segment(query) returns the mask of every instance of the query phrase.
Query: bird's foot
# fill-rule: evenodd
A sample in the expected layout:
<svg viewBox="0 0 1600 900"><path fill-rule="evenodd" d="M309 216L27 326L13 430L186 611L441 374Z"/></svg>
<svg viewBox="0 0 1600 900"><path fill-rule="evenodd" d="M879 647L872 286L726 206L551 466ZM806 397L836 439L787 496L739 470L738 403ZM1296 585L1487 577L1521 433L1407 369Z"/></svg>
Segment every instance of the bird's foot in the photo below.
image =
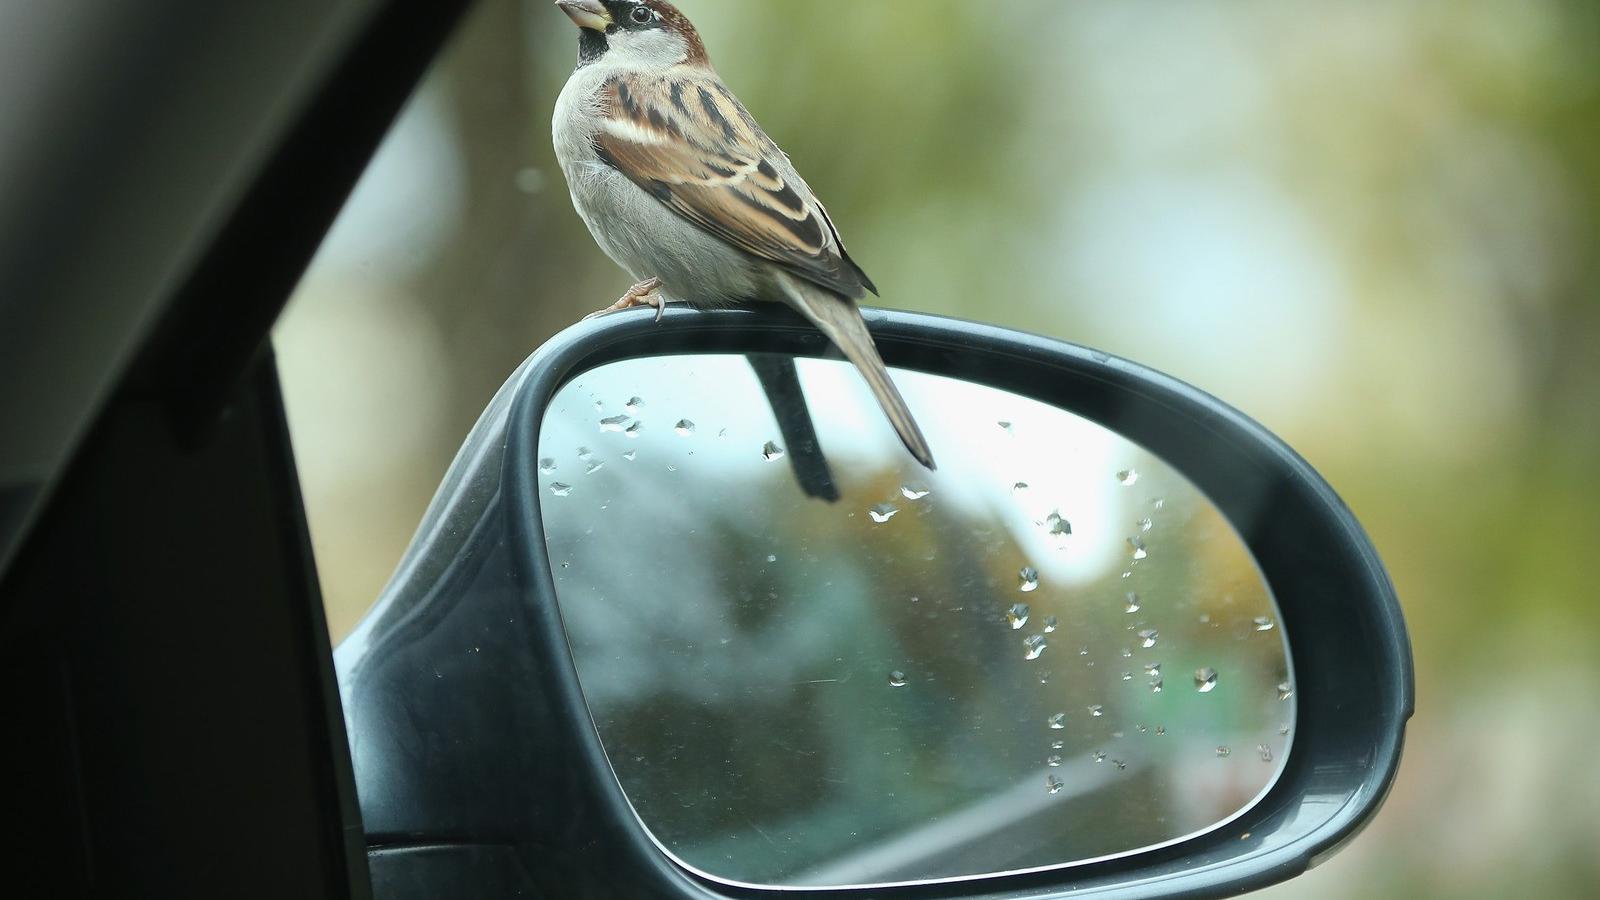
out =
<svg viewBox="0 0 1600 900"><path fill-rule="evenodd" d="M653 277L633 285L615 304L584 317L586 321L608 314L640 306L652 306L657 309L656 320L659 324L668 304L661 291L663 284L659 277Z"/></svg>

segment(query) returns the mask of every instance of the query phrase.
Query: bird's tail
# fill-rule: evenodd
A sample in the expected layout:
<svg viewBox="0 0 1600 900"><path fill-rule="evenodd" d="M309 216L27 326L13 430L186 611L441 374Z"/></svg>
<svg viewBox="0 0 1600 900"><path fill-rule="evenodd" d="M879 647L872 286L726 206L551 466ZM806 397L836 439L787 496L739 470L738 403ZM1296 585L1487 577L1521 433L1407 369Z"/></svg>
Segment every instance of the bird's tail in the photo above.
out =
<svg viewBox="0 0 1600 900"><path fill-rule="evenodd" d="M781 272L776 275L788 302L822 331L861 372L887 417L907 449L922 465L931 470L936 468L930 448L905 401L890 377L855 302Z"/></svg>

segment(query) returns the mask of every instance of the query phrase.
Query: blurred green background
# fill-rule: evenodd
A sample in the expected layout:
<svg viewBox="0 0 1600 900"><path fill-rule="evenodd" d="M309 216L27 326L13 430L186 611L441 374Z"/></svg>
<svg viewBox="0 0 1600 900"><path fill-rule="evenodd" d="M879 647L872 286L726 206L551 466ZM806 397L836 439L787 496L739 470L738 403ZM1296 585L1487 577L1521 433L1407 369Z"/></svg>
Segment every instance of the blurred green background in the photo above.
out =
<svg viewBox="0 0 1600 900"><path fill-rule="evenodd" d="M1590 896L1600 872L1600 773L1589 760L1600 733L1597 589L1585 557L1600 540L1600 35L1600 6L1587 0L1521 2L1220 2L861 0L685 0L725 78L797 163L890 305L983 320L1099 347L1184 378L1253 415L1304 453L1347 498L1388 562L1405 606L1417 654L1418 706L1401 775L1385 811L1352 847L1308 875L1266 893L1282 897ZM571 25L545 0L481 0L396 127L305 280L276 336L332 629L344 635L382 587L465 432L514 366L553 333L618 296L630 281L598 251L573 211L549 145L549 114L576 55Z"/></svg>

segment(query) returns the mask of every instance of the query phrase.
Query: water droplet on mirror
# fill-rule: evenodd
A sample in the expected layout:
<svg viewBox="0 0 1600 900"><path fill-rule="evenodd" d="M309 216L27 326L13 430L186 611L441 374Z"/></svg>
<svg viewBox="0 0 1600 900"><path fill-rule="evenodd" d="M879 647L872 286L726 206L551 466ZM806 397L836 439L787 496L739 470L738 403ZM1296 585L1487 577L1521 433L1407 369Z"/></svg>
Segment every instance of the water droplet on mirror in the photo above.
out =
<svg viewBox="0 0 1600 900"><path fill-rule="evenodd" d="M1157 678L1150 683L1151 693L1162 693L1164 689L1164 679Z"/></svg>
<svg viewBox="0 0 1600 900"><path fill-rule="evenodd" d="M904 484L901 489L902 495L907 499L913 501L918 501L925 498L931 493L931 489L924 485L920 484Z"/></svg>
<svg viewBox="0 0 1600 900"><path fill-rule="evenodd" d="M1272 749L1267 745L1261 744L1257 746L1257 753L1261 760L1268 763L1272 762L1273 758Z"/></svg>
<svg viewBox="0 0 1600 900"><path fill-rule="evenodd" d="M602 419L599 424L601 432L608 433L619 433L624 431L631 419L629 415L619 415Z"/></svg>
<svg viewBox="0 0 1600 900"><path fill-rule="evenodd" d="M786 451L774 442L769 441L763 446L762 454L765 460L772 462L780 460L786 456Z"/></svg>
<svg viewBox="0 0 1600 900"><path fill-rule="evenodd" d="M636 461L638 454L638 450L630 450L622 454L623 459L630 462Z"/></svg>
<svg viewBox="0 0 1600 900"><path fill-rule="evenodd" d="M1066 712L1058 712L1048 717L1047 722L1050 729L1055 730L1061 730L1065 728L1065 724Z"/></svg>
<svg viewBox="0 0 1600 900"><path fill-rule="evenodd" d="M1153 529L1153 521L1148 518L1138 520L1135 524L1137 529L1141 532L1148 533Z"/></svg>
<svg viewBox="0 0 1600 900"><path fill-rule="evenodd" d="M567 497L571 495L573 489L571 485L557 482L550 485L550 490L553 495L557 497Z"/></svg>
<svg viewBox="0 0 1600 900"><path fill-rule="evenodd" d="M768 563L775 563L779 560L776 554L769 554L766 559Z"/></svg>
<svg viewBox="0 0 1600 900"><path fill-rule="evenodd" d="M1014 434L1014 430L1013 423L1006 421L999 421L998 424L999 428L1008 434Z"/></svg>
<svg viewBox="0 0 1600 900"><path fill-rule="evenodd" d="M1049 794L1054 795L1061 791L1065 787L1064 782L1052 775L1047 780L1047 789Z"/></svg>
<svg viewBox="0 0 1600 900"><path fill-rule="evenodd" d="M1043 629L1046 634L1054 633L1058 629L1059 625L1057 617L1053 615L1046 617L1043 621Z"/></svg>
<svg viewBox="0 0 1600 900"><path fill-rule="evenodd" d="M876 506L869 510L869 514L872 520L878 524L884 524L897 515L899 511L896 507L890 504L884 503Z"/></svg>
<svg viewBox="0 0 1600 900"><path fill-rule="evenodd" d="M1151 504L1154 510L1159 511L1164 510L1167 501L1163 498L1158 498L1153 500Z"/></svg>
<svg viewBox="0 0 1600 900"><path fill-rule="evenodd" d="M1047 642L1043 635L1032 635L1024 640L1025 652L1024 660L1037 660L1047 648Z"/></svg>
<svg viewBox="0 0 1600 900"><path fill-rule="evenodd" d="M1254 618L1254 630L1257 632L1264 632L1271 631L1274 627L1274 622L1269 618L1264 616Z"/></svg>
<svg viewBox="0 0 1600 900"><path fill-rule="evenodd" d="M593 458L593 451L586 447L579 447L577 451L577 455L580 461L584 461L586 462Z"/></svg>
<svg viewBox="0 0 1600 900"><path fill-rule="evenodd" d="M542 458L539 463L539 469L542 474L552 474L556 472L558 468L556 460L549 458Z"/></svg>
<svg viewBox="0 0 1600 900"><path fill-rule="evenodd" d="M1030 486L1028 483L1018 481L1012 487L1012 491L1013 495L1020 495L1025 494L1030 490Z"/></svg>
<svg viewBox="0 0 1600 900"><path fill-rule="evenodd" d="M1277 684L1278 699L1281 701L1286 701L1292 697L1294 692L1292 685L1287 681Z"/></svg>
<svg viewBox="0 0 1600 900"><path fill-rule="evenodd" d="M1132 658L1134 652L1130 649L1124 648L1121 652L1121 657L1125 659Z"/></svg>
<svg viewBox="0 0 1600 900"><path fill-rule="evenodd" d="M1144 670L1145 675L1149 677L1159 677L1163 668L1159 662L1158 663L1146 664Z"/></svg>
<svg viewBox="0 0 1600 900"><path fill-rule="evenodd" d="M1206 667L1195 670L1194 679L1197 691L1201 693L1210 693L1216 688L1218 680L1218 673L1214 668Z"/></svg>
<svg viewBox="0 0 1600 900"><path fill-rule="evenodd" d="M1141 640L1143 649L1150 649L1155 647L1159 635L1158 631L1151 629L1146 629L1138 632L1138 636Z"/></svg>
<svg viewBox="0 0 1600 900"><path fill-rule="evenodd" d="M1126 470L1119 472L1116 477L1119 483L1125 486L1131 487L1137 483L1140 477L1140 473L1135 469L1130 468Z"/></svg>
<svg viewBox="0 0 1600 900"><path fill-rule="evenodd" d="M1131 614L1139 612L1142 607L1139 595L1133 591L1126 594L1125 603L1125 612Z"/></svg>
<svg viewBox="0 0 1600 900"><path fill-rule="evenodd" d="M1127 769L1127 764L1125 761L1117 759L1112 760L1112 761L1119 771Z"/></svg>
<svg viewBox="0 0 1600 900"><path fill-rule="evenodd" d="M1125 682L1133 680L1134 674L1130 671L1124 671L1121 676L1121 680Z"/></svg>
<svg viewBox="0 0 1600 900"><path fill-rule="evenodd" d="M1142 561L1148 557L1148 550L1146 545L1141 537L1136 536L1129 538L1127 542L1130 548L1133 560L1138 561Z"/></svg>
<svg viewBox="0 0 1600 900"><path fill-rule="evenodd" d="M1287 736L1290 731L1290 726L1288 723L1284 723L1279 726L1278 733L1281 736Z"/></svg>
<svg viewBox="0 0 1600 900"><path fill-rule="evenodd" d="M1053 768L1062 766L1063 761L1062 755L1052 754L1046 758L1046 765Z"/></svg>
<svg viewBox="0 0 1600 900"><path fill-rule="evenodd" d="M640 398L636 396L628 400L624 407L625 411L631 415L637 415L645 406L645 402Z"/></svg>
<svg viewBox="0 0 1600 900"><path fill-rule="evenodd" d="M1064 749L1065 744L1064 740L1053 740L1050 745L1052 750L1060 750Z"/></svg>
<svg viewBox="0 0 1600 900"><path fill-rule="evenodd" d="M695 424L691 420L683 419L674 425L674 430L679 436L686 437L692 436L696 430Z"/></svg>
<svg viewBox="0 0 1600 900"><path fill-rule="evenodd" d="M1013 630L1019 630L1027 624L1030 614L1030 608L1027 604L1017 603L1010 607L1006 614L1007 620Z"/></svg>
<svg viewBox="0 0 1600 900"><path fill-rule="evenodd" d="M1107 759L1107 754L1102 751L1095 751L1093 754L1093 760L1097 763L1102 763Z"/></svg>
<svg viewBox="0 0 1600 900"><path fill-rule="evenodd" d="M889 685L896 688L903 687L908 684L907 676L902 672L897 670L889 673L888 680Z"/></svg>
<svg viewBox="0 0 1600 900"><path fill-rule="evenodd" d="M1231 756L1231 748L1224 746L1218 746L1215 751L1217 758L1227 758Z"/></svg>
<svg viewBox="0 0 1600 900"><path fill-rule="evenodd" d="M587 475L593 475L605 468L605 462L592 462L587 467L585 473Z"/></svg>
<svg viewBox="0 0 1600 900"><path fill-rule="evenodd" d="M1029 567L1023 567L1019 573L1019 590L1026 593L1036 591L1039 585L1039 574L1036 569Z"/></svg>
<svg viewBox="0 0 1600 900"><path fill-rule="evenodd" d="M1072 525L1059 511L1055 511L1045 518L1044 524L1049 535L1059 540L1072 536Z"/></svg>
<svg viewBox="0 0 1600 900"><path fill-rule="evenodd" d="M1104 713L1104 709L1102 705L1095 704L1088 707L1091 716L1095 718L1103 717Z"/></svg>
<svg viewBox="0 0 1600 900"><path fill-rule="evenodd" d="M644 424L640 421L636 421L625 430L624 436L630 439L637 439L640 435Z"/></svg>

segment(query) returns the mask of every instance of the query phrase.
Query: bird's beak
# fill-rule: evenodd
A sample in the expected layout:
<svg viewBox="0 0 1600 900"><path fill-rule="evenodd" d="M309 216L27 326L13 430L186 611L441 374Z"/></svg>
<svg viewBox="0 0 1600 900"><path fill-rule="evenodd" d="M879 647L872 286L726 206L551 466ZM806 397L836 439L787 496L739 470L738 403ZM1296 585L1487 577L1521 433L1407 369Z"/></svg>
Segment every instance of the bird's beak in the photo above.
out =
<svg viewBox="0 0 1600 900"><path fill-rule="evenodd" d="M615 22L607 9L597 0L556 0L556 4L578 27L600 32L604 32Z"/></svg>

